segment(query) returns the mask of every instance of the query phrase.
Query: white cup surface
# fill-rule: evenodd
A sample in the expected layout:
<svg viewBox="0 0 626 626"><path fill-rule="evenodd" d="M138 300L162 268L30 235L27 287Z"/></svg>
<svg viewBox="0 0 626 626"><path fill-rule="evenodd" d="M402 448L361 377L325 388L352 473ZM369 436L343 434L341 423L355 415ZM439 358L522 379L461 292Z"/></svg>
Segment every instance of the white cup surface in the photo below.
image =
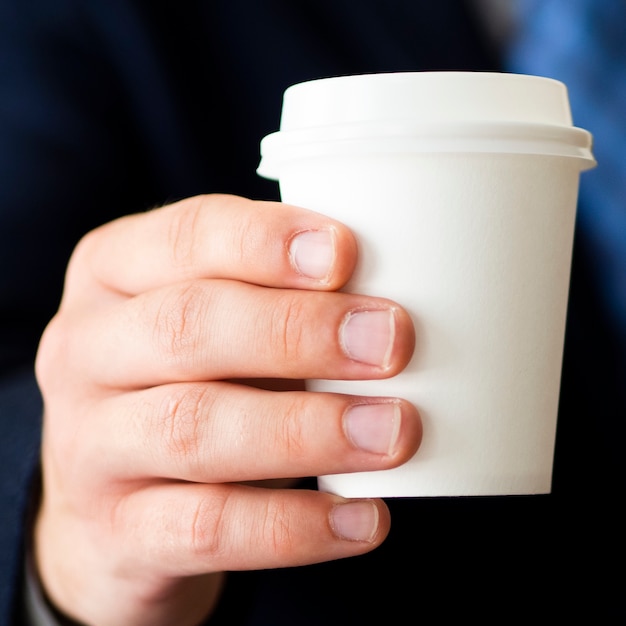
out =
<svg viewBox="0 0 626 626"><path fill-rule="evenodd" d="M424 428L422 445L411 461L396 469L319 477L319 488L347 497L398 497L530 494L550 492L574 225L580 171L594 166L589 132L573 128L565 86L549 79L492 73L437 73L389 74L334 78L296 85L286 91L280 131L263 139L260 174L279 180L282 200L332 216L351 227L359 242L359 262L346 290L389 298L406 308L415 322L417 341L414 357L404 372L385 381L307 381L312 391L402 397L419 408Z"/></svg>

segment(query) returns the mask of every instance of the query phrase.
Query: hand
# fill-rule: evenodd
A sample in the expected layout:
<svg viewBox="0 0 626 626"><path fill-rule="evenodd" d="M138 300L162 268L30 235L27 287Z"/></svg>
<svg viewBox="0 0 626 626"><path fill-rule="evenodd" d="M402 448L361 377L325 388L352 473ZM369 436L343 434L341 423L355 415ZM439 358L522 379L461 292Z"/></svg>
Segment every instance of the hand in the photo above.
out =
<svg viewBox="0 0 626 626"><path fill-rule="evenodd" d="M43 335L37 361L37 374L44 398L43 496L35 531L36 562L44 587L55 605L70 617L92 625L194 625L210 614L218 597L224 571L301 565L362 554L382 543L390 526L388 510L381 500L347 500L328 494L298 489L272 489L249 481L392 468L411 458L420 443L421 427L416 408L402 400L262 389L251 385L247 378L296 380L311 378L377 379L395 375L409 362L414 346L414 331L408 314L398 305L384 299L336 292L349 279L358 254L354 238L344 226L319 214L276 203L255 202L230 196L199 196L144 214L128 216L94 230L79 243L69 264L61 307Z"/></svg>

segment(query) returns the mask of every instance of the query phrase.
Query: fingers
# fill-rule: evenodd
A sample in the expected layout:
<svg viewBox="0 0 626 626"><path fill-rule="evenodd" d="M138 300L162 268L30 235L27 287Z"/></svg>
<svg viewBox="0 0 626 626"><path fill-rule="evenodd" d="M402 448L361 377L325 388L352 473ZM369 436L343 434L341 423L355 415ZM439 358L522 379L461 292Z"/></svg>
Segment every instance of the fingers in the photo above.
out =
<svg viewBox="0 0 626 626"><path fill-rule="evenodd" d="M116 509L113 525L127 537L130 550L123 558L138 560L132 564L142 569L148 568L157 575L177 576L202 574L212 571L258 569L304 565L366 553L378 546L388 534L390 520L387 506L381 500L359 500L347 501L332 495L301 490L269 490L237 485L169 485L147 487L128 496Z"/></svg>
<svg viewBox="0 0 626 626"><path fill-rule="evenodd" d="M100 227L85 237L78 247L70 267L73 280L69 281L67 297L81 297L84 286L93 280L108 289L128 295L133 295L165 285L196 278L224 278L277 287L325 289L336 289L346 282L353 270L356 257L356 242L349 230L338 222L313 212L279 203L253 201L233 196L209 195L191 198L147 213L128 216Z"/></svg>
<svg viewBox="0 0 626 626"><path fill-rule="evenodd" d="M405 463L416 451L421 438L421 425L416 409L409 403L394 399L293 392L278 393L229 383L207 383L168 385L112 397L101 403L82 432L81 461L93 467L103 460L102 474L110 478L142 480L153 477L209 483L256 480L281 477L300 477L345 472L387 469Z"/></svg>
<svg viewBox="0 0 626 626"><path fill-rule="evenodd" d="M75 523L77 546L82 533L86 551L115 588L135 573L157 597L176 578L226 570L293 566L362 554L381 544L389 529L389 512L381 500L346 501L331 494L253 487L240 482L391 468L411 458L420 443L421 425L415 408L401 400L258 389L245 385L242 379L385 378L400 372L410 360L416 339L408 312L386 299L337 292L349 279L356 261L356 241L344 226L318 214L280 204L255 202L227 196L204 196L107 224L84 237L71 258L62 305L41 340L36 369L46 406L43 453L46 486L40 526L51 536L70 521ZM82 576L85 569L47 541L54 558ZM98 598L102 595L101 579L91 589Z"/></svg>
<svg viewBox="0 0 626 626"><path fill-rule="evenodd" d="M106 386L118 388L134 388L171 382L250 377L301 378L380 378L392 376L406 366L412 354L415 341L413 325L408 313L390 301L351 294L269 289L232 281L198 280L143 294L103 313L77 319L65 318L66 330L59 344L65 355L74 351L80 356L81 370L77 375L86 375Z"/></svg>

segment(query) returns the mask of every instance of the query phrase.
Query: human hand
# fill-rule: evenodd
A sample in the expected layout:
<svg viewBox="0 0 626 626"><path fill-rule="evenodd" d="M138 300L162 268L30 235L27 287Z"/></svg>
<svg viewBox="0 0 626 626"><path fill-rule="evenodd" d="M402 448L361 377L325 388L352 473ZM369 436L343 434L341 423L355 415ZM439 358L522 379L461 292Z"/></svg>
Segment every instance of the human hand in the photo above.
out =
<svg viewBox="0 0 626 626"><path fill-rule="evenodd" d="M297 380L307 378L379 379L395 375L409 362L414 346L414 331L408 314L397 304L379 298L336 292L349 278L358 254L354 238L343 225L318 214L277 203L254 202L231 196L201 196L147 213L125 217L94 230L79 243L70 262L60 309L43 334L36 365L45 408L42 453L44 491L35 530L35 557L47 596L68 616L90 625L196 625L210 613L217 600L224 571L303 565L365 553L382 543L390 527L389 511L381 500L346 500L329 494L299 489L271 489L249 481L390 468L409 460L419 445L421 426L415 407L402 400L261 389L245 382L250 378Z"/></svg>

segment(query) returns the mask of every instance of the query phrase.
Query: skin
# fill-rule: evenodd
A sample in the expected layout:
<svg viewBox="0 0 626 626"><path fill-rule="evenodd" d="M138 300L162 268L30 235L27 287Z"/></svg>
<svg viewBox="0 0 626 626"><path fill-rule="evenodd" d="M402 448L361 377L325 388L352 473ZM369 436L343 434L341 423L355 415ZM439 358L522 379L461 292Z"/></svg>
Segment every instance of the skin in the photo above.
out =
<svg viewBox="0 0 626 626"><path fill-rule="evenodd" d="M357 258L357 243L347 227L322 215L278 203L253 202L236 196L197 196L147 213L128 216L100 227L82 238L70 260L61 306L42 337L36 367L45 407L42 454L44 490L35 528L35 559L44 589L59 610L79 622L97 626L196 625L209 615L217 602L226 571L303 565L366 553L381 544L390 529L389 511L382 500L346 500L335 495L292 488L293 479L321 474L394 468L409 459L419 447L421 427L417 409L401 399L356 397L305 392L300 381L307 378L379 379L395 375L407 365L414 349L414 330L408 314L397 304L384 299L338 292L352 274Z"/></svg>

